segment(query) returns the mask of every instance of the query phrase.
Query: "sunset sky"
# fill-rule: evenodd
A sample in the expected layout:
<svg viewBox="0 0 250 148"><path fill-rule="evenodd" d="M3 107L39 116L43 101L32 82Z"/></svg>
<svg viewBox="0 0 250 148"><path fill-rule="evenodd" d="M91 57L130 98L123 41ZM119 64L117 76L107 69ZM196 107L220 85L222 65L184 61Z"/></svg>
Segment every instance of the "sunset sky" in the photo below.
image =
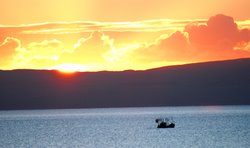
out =
<svg viewBox="0 0 250 148"><path fill-rule="evenodd" d="M199 62L243 58L250 57L250 15L249 11L250 5L250 0L212 0L208 1L192 0L85 0L0 0L0 70L23 69L54 69L84 71L115 70L124 70L129 69L142 70L161 66Z"/></svg>

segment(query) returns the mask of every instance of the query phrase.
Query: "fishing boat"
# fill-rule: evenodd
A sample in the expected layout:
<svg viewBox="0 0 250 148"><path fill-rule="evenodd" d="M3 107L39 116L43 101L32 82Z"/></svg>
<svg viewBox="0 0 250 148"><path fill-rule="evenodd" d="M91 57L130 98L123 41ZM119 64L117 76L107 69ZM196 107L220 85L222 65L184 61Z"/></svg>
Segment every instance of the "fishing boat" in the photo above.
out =
<svg viewBox="0 0 250 148"><path fill-rule="evenodd" d="M173 119L165 118L158 118L154 121L158 124L157 127L158 128L174 128L175 126L175 121L174 123Z"/></svg>

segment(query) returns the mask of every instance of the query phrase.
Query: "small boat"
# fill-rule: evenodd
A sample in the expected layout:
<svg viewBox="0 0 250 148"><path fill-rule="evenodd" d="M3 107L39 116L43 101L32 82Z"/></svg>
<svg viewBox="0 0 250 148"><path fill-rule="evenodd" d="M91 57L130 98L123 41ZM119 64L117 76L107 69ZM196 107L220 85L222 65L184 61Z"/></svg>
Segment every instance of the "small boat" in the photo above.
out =
<svg viewBox="0 0 250 148"><path fill-rule="evenodd" d="M154 121L158 124L157 127L158 128L174 128L175 127L175 123L171 118L171 120L168 118L158 118Z"/></svg>

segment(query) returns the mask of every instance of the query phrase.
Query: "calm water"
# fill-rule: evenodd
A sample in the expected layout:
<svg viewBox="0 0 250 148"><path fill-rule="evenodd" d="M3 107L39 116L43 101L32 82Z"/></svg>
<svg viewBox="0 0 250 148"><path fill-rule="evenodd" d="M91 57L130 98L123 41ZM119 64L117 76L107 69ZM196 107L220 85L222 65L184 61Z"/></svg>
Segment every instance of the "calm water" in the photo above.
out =
<svg viewBox="0 0 250 148"><path fill-rule="evenodd" d="M250 146L250 106L215 106L211 107L168 107L146 108L132 108L110 109L81 109L59 110L43 110L21 111L0 111L0 147L8 148L11 147L25 148L36 147L75 147L92 148L96 147L100 148L121 147L129 147L133 148L138 147L160 148L171 147L187 147L185 148L194 147L236 147L245 148ZM172 129L156 129L155 118L160 117L167 117L172 116L176 123L176 128Z"/></svg>

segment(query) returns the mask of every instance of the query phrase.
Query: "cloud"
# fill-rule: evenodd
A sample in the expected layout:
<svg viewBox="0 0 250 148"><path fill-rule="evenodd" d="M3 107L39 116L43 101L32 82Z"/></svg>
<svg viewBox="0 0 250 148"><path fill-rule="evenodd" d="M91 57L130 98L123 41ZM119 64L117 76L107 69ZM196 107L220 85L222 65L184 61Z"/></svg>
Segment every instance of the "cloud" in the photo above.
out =
<svg viewBox="0 0 250 148"><path fill-rule="evenodd" d="M72 50L69 52L64 53L61 57L61 61L72 63L86 63L84 64L91 63L97 63L104 62L103 54L104 54L109 51L112 50L113 46L113 39L106 35L102 32L98 31L94 31L86 38L80 38L73 46L73 50Z"/></svg>
<svg viewBox="0 0 250 148"><path fill-rule="evenodd" d="M46 59L57 60L59 58L60 54L62 54L64 50L64 47L62 42L58 40L54 39L52 40L44 40L40 42L34 42L30 43L26 46L26 50L24 55L22 55L28 59Z"/></svg>
<svg viewBox="0 0 250 148"><path fill-rule="evenodd" d="M163 35L158 38L153 42L148 44L143 44L136 49L133 49L132 52L127 52L130 53L130 58L127 59L133 59L134 63L138 63L143 64L147 67L145 64L162 66L176 64L181 64L189 62L192 62L190 57L192 57L194 53L190 47L190 45L188 41L187 34L184 33L180 31L177 31L169 35L168 34L164 35Z"/></svg>
<svg viewBox="0 0 250 148"><path fill-rule="evenodd" d="M131 56L137 58L138 61L145 62L163 61L168 62L195 62L213 60L220 60L237 58L250 57L249 43L250 37L250 32L248 28L242 29L238 29L237 25L234 21L232 17L227 16L220 14L210 18L206 24L199 24L193 23L189 24L185 27L184 32L178 31L170 35L164 35L149 45L144 45L137 49L135 49Z"/></svg>
<svg viewBox="0 0 250 148"><path fill-rule="evenodd" d="M45 40L41 42L33 42L28 45L28 48L57 48L62 46L62 42L56 39L52 40Z"/></svg>
<svg viewBox="0 0 250 148"><path fill-rule="evenodd" d="M240 41L246 42L249 42L250 40L250 30L248 29L242 29L242 31L241 29L239 33Z"/></svg>
<svg viewBox="0 0 250 148"><path fill-rule="evenodd" d="M21 47L21 43L20 40L17 39L12 37L9 37L5 38L5 39L1 45L0 43L0 65L3 66L7 65L8 64L13 60L14 56L19 48Z"/></svg>
<svg viewBox="0 0 250 148"><path fill-rule="evenodd" d="M159 53L163 56L167 58L164 59L171 60L181 60L186 58L188 54L190 54L191 51L189 46L187 38L185 34L179 31L177 31L168 37L168 38L157 41L159 42L156 48L163 51Z"/></svg>
<svg viewBox="0 0 250 148"><path fill-rule="evenodd" d="M7 36L7 32L4 30L6 29L0 28L0 43L4 42L4 40Z"/></svg>
<svg viewBox="0 0 250 148"><path fill-rule="evenodd" d="M14 26L0 26L0 30L4 30L8 32L13 32L23 34L42 34L46 35L51 34L72 34L84 32L91 32L95 31L100 30L104 32L112 31L133 32L151 32L167 30L171 30L182 29L186 24L191 22L195 22L199 24L203 24L205 21L205 19L183 20L157 19L159 20L146 20L142 21L120 22L108 22L88 21L66 22L50 22L37 24L33 24Z"/></svg>
<svg viewBox="0 0 250 148"><path fill-rule="evenodd" d="M187 25L185 29L186 33L188 31L190 44L195 48L201 50L213 50L219 52L223 51L224 52L228 51L232 51L235 46L240 42L249 42L250 37L249 36L249 30L247 29L239 30L237 25L234 21L232 17L223 15L222 14L218 14L218 15L211 17L208 21L206 25Z"/></svg>
<svg viewBox="0 0 250 148"><path fill-rule="evenodd" d="M36 67L33 69L37 69L44 68L54 66L54 64L56 64L60 56L66 49L65 49L63 44L61 41L54 39L52 40L44 40L40 42L32 42L28 44L25 48L23 47L20 49L18 51L13 61L14 65L11 65L15 68L29 68Z"/></svg>

